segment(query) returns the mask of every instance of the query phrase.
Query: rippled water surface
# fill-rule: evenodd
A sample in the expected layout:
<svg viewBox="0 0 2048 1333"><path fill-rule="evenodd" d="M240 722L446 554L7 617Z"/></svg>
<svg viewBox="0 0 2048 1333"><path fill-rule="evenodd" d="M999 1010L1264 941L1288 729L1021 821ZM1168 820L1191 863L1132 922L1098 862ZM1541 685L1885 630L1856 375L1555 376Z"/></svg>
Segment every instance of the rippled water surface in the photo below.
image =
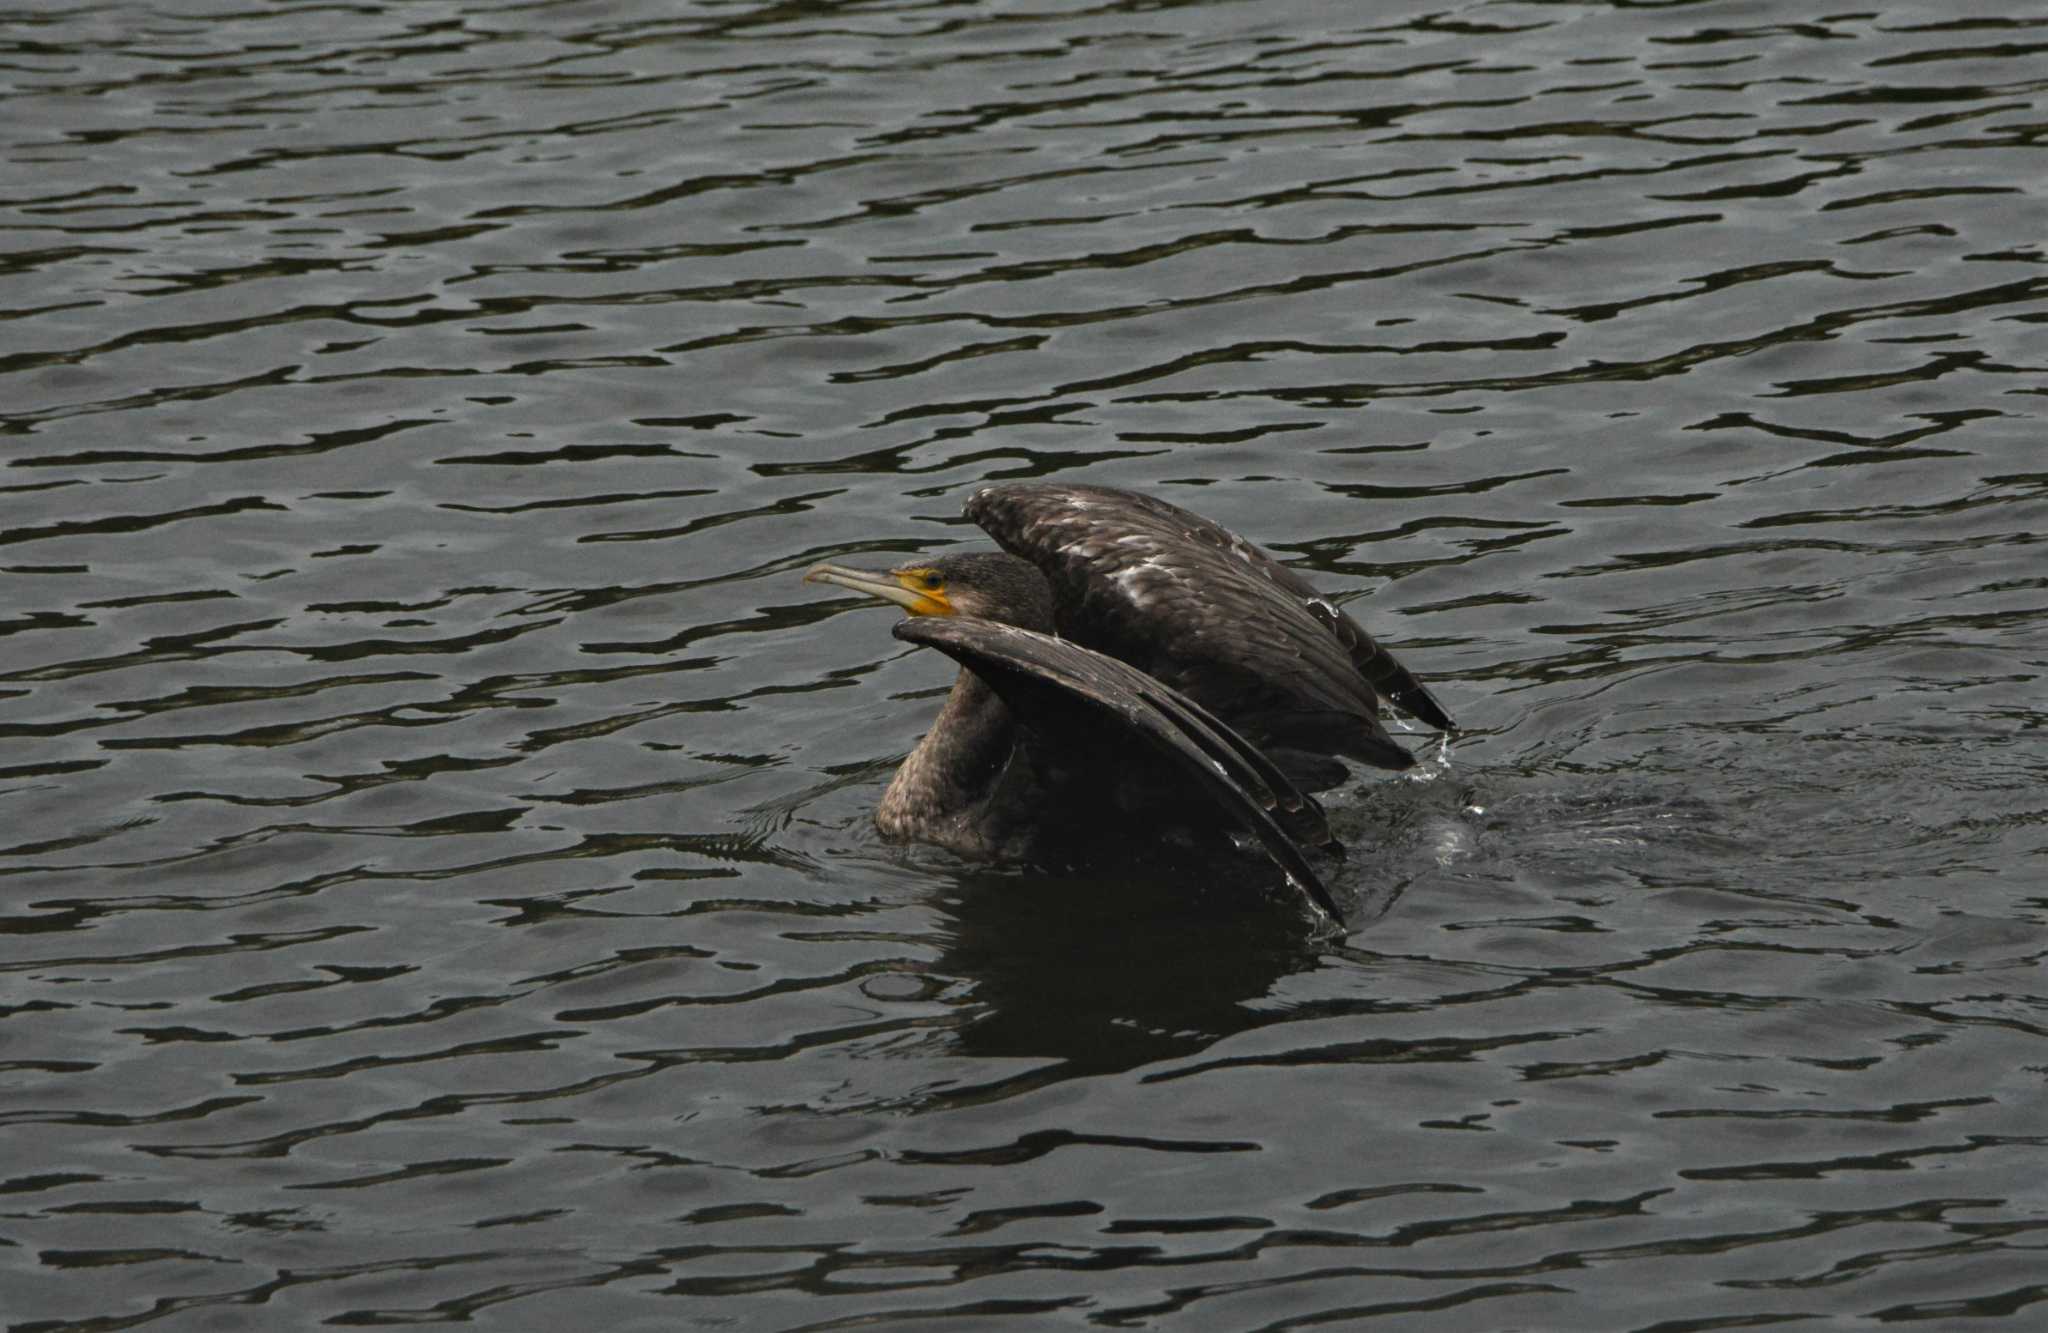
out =
<svg viewBox="0 0 2048 1333"><path fill-rule="evenodd" d="M2047 692L2048 16L2032 5L1727 3L367 3L16 6L0 28L0 1318L10 1331L475 1322L493 1328L1699 1329L1773 1324L2033 1328L2048 1318ZM1035 475L1150 489L1268 543L1394 642L1468 728L1420 779L1364 777L1333 804L1352 851L1339 938L1222 892L1037 878L880 843L868 812L952 673L803 568L970 542L959 504L981 482Z"/></svg>

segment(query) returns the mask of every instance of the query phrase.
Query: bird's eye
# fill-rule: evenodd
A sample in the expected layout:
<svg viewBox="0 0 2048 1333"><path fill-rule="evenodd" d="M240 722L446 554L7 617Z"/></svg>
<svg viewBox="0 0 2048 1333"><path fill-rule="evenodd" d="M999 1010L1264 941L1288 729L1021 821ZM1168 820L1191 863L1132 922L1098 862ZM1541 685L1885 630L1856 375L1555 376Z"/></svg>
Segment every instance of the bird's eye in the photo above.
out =
<svg viewBox="0 0 2048 1333"><path fill-rule="evenodd" d="M935 591L941 587L943 581L937 573L927 573L922 576L922 584L925 589Z"/></svg>

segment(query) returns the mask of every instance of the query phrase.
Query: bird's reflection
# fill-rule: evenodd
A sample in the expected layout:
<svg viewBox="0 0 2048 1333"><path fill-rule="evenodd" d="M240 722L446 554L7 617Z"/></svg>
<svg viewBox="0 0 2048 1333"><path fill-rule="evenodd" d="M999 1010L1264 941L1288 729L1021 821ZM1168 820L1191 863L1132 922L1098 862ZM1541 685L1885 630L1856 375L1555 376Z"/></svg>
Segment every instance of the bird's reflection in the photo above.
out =
<svg viewBox="0 0 2048 1333"><path fill-rule="evenodd" d="M1191 1052L1271 1019L1256 1006L1285 975L1314 966L1320 950L1299 912L1252 892L1233 893L1166 877L1089 877L961 871L940 904L952 924L935 970L971 986L970 1002L981 1012L956 1033L961 1054L984 1057L1058 1059L1064 1076L1120 1071Z"/></svg>

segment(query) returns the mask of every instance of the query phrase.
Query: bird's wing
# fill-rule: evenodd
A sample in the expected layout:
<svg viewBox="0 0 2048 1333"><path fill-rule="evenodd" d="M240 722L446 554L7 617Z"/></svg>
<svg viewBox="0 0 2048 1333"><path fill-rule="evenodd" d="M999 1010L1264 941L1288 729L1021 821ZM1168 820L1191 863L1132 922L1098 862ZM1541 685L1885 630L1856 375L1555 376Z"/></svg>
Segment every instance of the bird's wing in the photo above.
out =
<svg viewBox="0 0 2048 1333"><path fill-rule="evenodd" d="M1456 726L1445 708L1393 653L1382 646L1342 608L1324 598L1290 570L1260 553L1273 569L1302 585L1305 607L1345 647L1356 669L1379 693L1401 711L1438 730L1448 732Z"/></svg>
<svg viewBox="0 0 2048 1333"><path fill-rule="evenodd" d="M896 638L939 649L982 677L1051 760L1067 755L1071 779L1108 792L1118 779L1140 772L1131 742L1140 742L1156 762L1142 768L1146 776L1172 786L1168 794L1194 800L1198 820L1220 816L1252 833L1276 865L1318 910L1341 922L1341 916L1304 852L1304 842L1337 851L1318 803L1300 791L1266 756L1200 705L1127 664L1056 637L977 617L908 617L895 625Z"/></svg>
<svg viewBox="0 0 2048 1333"><path fill-rule="evenodd" d="M981 489L968 501L965 512L1003 547L1038 566L1054 587L1062 634L1139 666L1210 708L1281 759L1290 751L1313 755L1344 754L1384 768L1407 768L1413 757L1388 736L1377 720L1381 694L1432 725L1448 727L1451 719L1423 686L1344 612L1322 598L1310 584L1248 541L1211 521L1149 496L1114 489L1066 484L1021 483Z"/></svg>

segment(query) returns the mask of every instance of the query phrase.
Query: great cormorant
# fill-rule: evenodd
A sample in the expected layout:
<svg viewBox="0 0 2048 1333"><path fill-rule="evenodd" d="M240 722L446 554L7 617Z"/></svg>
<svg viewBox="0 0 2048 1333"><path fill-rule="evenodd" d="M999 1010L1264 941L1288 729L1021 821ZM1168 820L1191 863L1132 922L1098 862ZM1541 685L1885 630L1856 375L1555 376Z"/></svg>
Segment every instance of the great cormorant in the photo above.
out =
<svg viewBox="0 0 2048 1333"><path fill-rule="evenodd" d="M1383 700L1446 732L1452 720L1426 688L1342 610L1258 547L1207 519L1147 495L1105 487L1033 483L983 487L964 509L1005 550L917 560L881 572L818 564L804 576L893 602L910 613L893 634L953 656L963 667L931 730L900 766L875 815L884 837L938 844L974 857L1069 866L1109 853L1232 854L1245 834L1323 911L1338 915L1305 849L1340 853L1313 793L1343 781L1342 756L1396 771L1416 762L1378 721Z"/></svg>

